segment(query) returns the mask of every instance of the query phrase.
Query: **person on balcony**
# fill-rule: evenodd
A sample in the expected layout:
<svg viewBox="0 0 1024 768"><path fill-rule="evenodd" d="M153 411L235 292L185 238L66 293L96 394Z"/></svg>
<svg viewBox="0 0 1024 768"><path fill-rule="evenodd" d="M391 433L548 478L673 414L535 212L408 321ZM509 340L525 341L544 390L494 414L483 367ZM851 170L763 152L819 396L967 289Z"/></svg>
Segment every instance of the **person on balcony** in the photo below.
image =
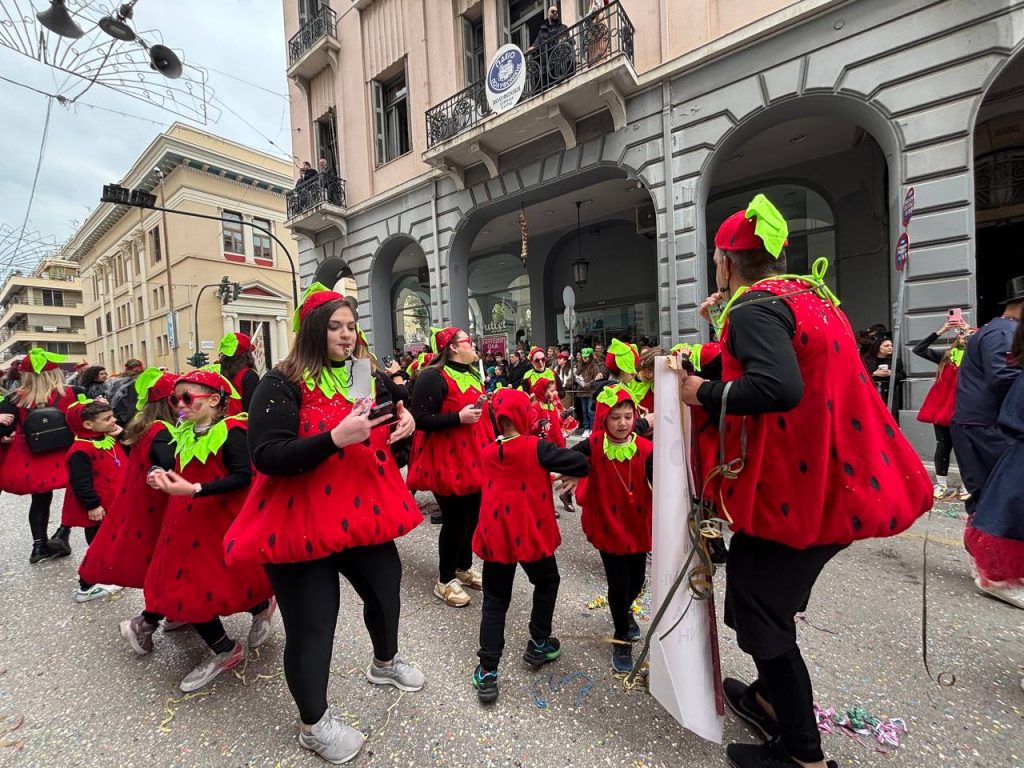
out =
<svg viewBox="0 0 1024 768"><path fill-rule="evenodd" d="M317 172L312 169L311 165L308 161L304 161L300 168L299 178L295 188L303 185L313 179L317 177Z"/></svg>
<svg viewBox="0 0 1024 768"><path fill-rule="evenodd" d="M319 175L322 187L325 194L325 202L337 205L341 205L341 187L337 172L331 167L326 158L320 158L319 163Z"/></svg>
<svg viewBox="0 0 1024 768"><path fill-rule="evenodd" d="M573 40L567 35L568 27L561 22L558 7L552 3L545 21L541 26L527 54L539 69L539 76L535 84L542 90L570 76L574 68L574 56L569 55L568 60L563 62L561 57L556 54L556 49L564 43L570 54L573 50Z"/></svg>

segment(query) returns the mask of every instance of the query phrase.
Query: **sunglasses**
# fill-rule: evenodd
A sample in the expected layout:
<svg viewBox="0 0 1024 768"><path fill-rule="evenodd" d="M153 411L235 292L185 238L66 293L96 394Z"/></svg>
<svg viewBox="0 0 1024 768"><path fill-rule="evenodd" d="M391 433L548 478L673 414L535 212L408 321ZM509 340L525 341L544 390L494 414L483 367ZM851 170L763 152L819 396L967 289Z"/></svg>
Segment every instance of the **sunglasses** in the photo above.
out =
<svg viewBox="0 0 1024 768"><path fill-rule="evenodd" d="M193 394L185 391L180 397L175 394L168 395L168 401L172 407L176 407L181 404L187 407L191 406L194 401L205 398L211 397L221 393L209 393Z"/></svg>
<svg viewBox="0 0 1024 768"><path fill-rule="evenodd" d="M465 343L471 345L473 344L473 340L470 338L463 338L452 342L452 346L454 346Z"/></svg>

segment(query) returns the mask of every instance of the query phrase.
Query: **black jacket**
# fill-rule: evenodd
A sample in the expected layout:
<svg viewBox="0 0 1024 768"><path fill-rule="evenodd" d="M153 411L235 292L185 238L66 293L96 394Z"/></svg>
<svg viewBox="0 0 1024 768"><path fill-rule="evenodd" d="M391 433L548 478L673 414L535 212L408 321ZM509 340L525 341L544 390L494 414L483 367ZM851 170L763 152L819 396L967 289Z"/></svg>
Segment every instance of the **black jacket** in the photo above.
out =
<svg viewBox="0 0 1024 768"><path fill-rule="evenodd" d="M541 26L531 46L532 49L540 49L544 46L552 42L568 31L568 27L560 21L553 26L546 20Z"/></svg>

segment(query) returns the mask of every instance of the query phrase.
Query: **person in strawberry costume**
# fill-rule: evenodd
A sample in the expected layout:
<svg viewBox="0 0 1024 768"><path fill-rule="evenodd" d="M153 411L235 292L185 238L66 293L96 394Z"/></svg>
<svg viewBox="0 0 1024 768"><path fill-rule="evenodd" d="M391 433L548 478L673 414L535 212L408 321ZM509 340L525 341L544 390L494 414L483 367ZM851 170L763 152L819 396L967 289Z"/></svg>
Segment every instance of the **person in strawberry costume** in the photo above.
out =
<svg viewBox="0 0 1024 768"><path fill-rule="evenodd" d="M588 541L599 551L608 581L608 603L614 627L614 641L611 663L614 673L629 673L633 667L632 643L640 639L640 630L631 612L631 606L643 590L647 553L651 551L653 500L651 485L653 477L653 443L635 432L638 416L637 406L626 384L612 384L601 390L596 399L594 429L590 437L576 445L574 449L589 457L589 470L583 487L581 525Z"/></svg>
<svg viewBox="0 0 1024 768"><path fill-rule="evenodd" d="M533 431L561 448L566 446L563 422L566 418L562 415L564 410L558 396L556 381L545 378L537 378L529 391L533 398L530 409L532 421L535 426Z"/></svg>
<svg viewBox="0 0 1024 768"><path fill-rule="evenodd" d="M69 481L62 508L62 525L68 528L81 527L88 545L92 544L101 526L119 493L124 479L127 456L116 438L122 431L109 404L104 401L91 401L80 395L79 401L69 406L66 413L67 423L74 435L74 441L66 456ZM120 586L97 583L79 575L79 586L74 595L76 603L83 603L106 597L120 590Z"/></svg>
<svg viewBox="0 0 1024 768"><path fill-rule="evenodd" d="M483 561L483 607L481 612L479 662L472 679L480 702L493 703L498 695L498 665L503 652L505 621L511 599L516 567L521 566L534 588L529 640L523 658L531 666L538 667L559 658L560 642L550 634L560 578L554 554L561 540L554 508L551 472L573 478L586 475L587 461L581 454L530 434L531 404L528 396L519 390L504 388L493 395L492 410L502 436L497 443L488 444L482 452L483 474L487 479L482 488L481 517L473 537L473 550Z"/></svg>
<svg viewBox="0 0 1024 768"><path fill-rule="evenodd" d="M46 538L54 490L65 488L68 479L64 448L35 454L30 448L24 428L27 417L37 409L55 408L63 413L77 399L73 388L66 386L60 365L67 357L34 347L18 364L20 386L13 393L0 397L0 490L13 495L30 495L29 520L33 541L30 563L34 564L50 558L70 555L71 549L68 540L70 529L60 525L52 538Z"/></svg>
<svg viewBox="0 0 1024 768"><path fill-rule="evenodd" d="M251 337L243 333L228 333L221 337L218 348L219 355L217 362L221 374L232 383L241 398L229 400L228 415L233 416L243 412L248 412L253 395L260 378L256 370Z"/></svg>
<svg viewBox="0 0 1024 768"><path fill-rule="evenodd" d="M422 522L422 516L388 447L413 433L416 424L399 399L390 414L371 417L376 379L370 373L368 346L360 340L355 301L314 282L306 291L292 323L297 336L288 357L259 382L250 415L249 442L257 475L244 507L222 540L225 559L230 566L263 566L280 603L286 634L283 670L300 715L298 744L337 764L358 755L364 741L363 735L329 712L327 697L333 645L340 604L339 574L349 581L363 602L363 618L373 646L373 657L364 672L369 682L415 692L426 683L422 672L398 656L401 563L395 541Z"/></svg>
<svg viewBox="0 0 1024 768"><path fill-rule="evenodd" d="M547 367L547 356L544 349L535 346L530 349L528 357L531 366L526 369L519 385L522 390L532 394L538 381L543 380L555 383L559 398L565 395L552 368Z"/></svg>
<svg viewBox="0 0 1024 768"><path fill-rule="evenodd" d="M243 505L252 480L244 416L227 417L228 401L239 397L230 382L215 371L198 369L178 378L168 403L179 412L180 424L168 427L174 447L175 467L171 472L155 466L147 477L150 486L169 495L159 538L144 581L145 605L151 614L191 624L212 653L181 680L180 687L185 693L197 690L244 660L243 646L227 635L219 616L248 611L253 617L247 645L251 650L270 639L275 602L269 580L257 564L226 564L223 551L223 536Z"/></svg>
<svg viewBox="0 0 1024 768"><path fill-rule="evenodd" d="M780 212L761 194L748 207L725 220L715 237L715 260L718 291L705 302L700 312L707 320L711 305L725 303L721 313L722 381L709 381L693 373L683 381L682 398L689 405L706 409L715 423L725 410L724 457L711 448L700 458L703 468L730 466L730 471L706 475L704 492L714 498L721 517L730 519L733 532L728 559L724 621L736 631L739 648L753 657L759 678L751 685L728 677L724 682L726 700L732 710L771 739L765 744L729 744L726 755L735 768L827 767L837 765L825 759L814 717L811 680L796 643L795 614L804 610L817 577L830 559L856 539L895 535L908 527L933 504L931 482L913 448L906 441L863 370L852 328L823 279L828 264L822 259L815 262L810 276L784 275L788 227ZM719 445L716 433L704 445Z"/></svg>
<svg viewBox="0 0 1024 768"><path fill-rule="evenodd" d="M411 491L431 491L436 498L442 517L439 539L439 577L433 588L434 595L451 607L464 607L471 601L463 587L482 590L482 577L472 566L472 537L479 517L482 479L481 456L483 448L495 439L478 366L479 356L469 335L455 327L432 330L430 343L434 357L430 364L419 371L413 391L411 409L416 421L416 431L410 456L407 484Z"/></svg>

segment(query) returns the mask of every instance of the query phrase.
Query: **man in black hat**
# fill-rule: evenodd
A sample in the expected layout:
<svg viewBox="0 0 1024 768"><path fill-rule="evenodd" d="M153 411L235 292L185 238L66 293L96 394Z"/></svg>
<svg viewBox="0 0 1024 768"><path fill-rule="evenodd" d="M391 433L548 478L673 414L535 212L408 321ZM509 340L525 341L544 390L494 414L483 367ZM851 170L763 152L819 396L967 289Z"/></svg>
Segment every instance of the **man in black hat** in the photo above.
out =
<svg viewBox="0 0 1024 768"><path fill-rule="evenodd" d="M1004 398L1021 369L1007 365L1007 355L1024 307L1024 274L1009 281L1003 314L993 319L969 339L959 372L953 420L951 426L953 446L964 487L972 495L965 503L968 514L972 514L990 472L1011 441L997 425L997 418Z"/></svg>

